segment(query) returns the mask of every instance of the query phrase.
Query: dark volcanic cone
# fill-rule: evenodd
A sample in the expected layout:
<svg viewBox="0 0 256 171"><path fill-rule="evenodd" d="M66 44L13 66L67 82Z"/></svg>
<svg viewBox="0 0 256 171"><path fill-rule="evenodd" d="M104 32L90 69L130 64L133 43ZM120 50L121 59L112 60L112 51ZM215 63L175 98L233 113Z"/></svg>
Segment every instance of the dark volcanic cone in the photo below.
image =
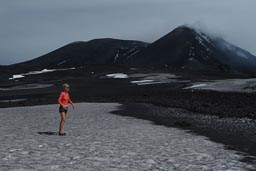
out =
<svg viewBox="0 0 256 171"><path fill-rule="evenodd" d="M169 67L186 71L190 71L201 72L205 74L252 74L252 75L256 73L256 57L245 51L219 38L211 38L205 34L196 31L188 27L183 26L177 28L165 36L161 38L144 49L136 55L132 57L130 61L131 65L134 65L147 67L151 66L158 67Z"/></svg>
<svg viewBox="0 0 256 171"><path fill-rule="evenodd" d="M126 40L110 39L97 39L86 42L75 42L67 45L47 54L29 61L24 62L13 65L11 67L28 69L29 70L34 69L39 70L37 69L52 68L61 68L82 66L95 64L98 65L118 65L122 63L126 63L126 60L137 53L149 44L143 42Z"/></svg>

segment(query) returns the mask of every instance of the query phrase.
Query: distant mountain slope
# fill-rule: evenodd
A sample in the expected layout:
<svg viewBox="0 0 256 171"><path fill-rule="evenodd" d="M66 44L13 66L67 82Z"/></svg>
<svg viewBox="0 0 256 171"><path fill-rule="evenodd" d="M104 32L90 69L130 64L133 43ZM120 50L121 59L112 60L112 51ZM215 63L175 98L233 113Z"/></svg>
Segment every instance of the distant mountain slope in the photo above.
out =
<svg viewBox="0 0 256 171"><path fill-rule="evenodd" d="M220 73L239 73L250 74L252 75L256 73L256 57L248 52L229 43L222 39L218 38L211 38L205 34L196 31L188 27L182 26L177 28L165 36L161 38L144 49L130 59L130 65L141 66L169 67L190 71L200 71L205 73L209 73L213 74L217 72Z"/></svg>
<svg viewBox="0 0 256 171"><path fill-rule="evenodd" d="M214 38L213 41L216 47L220 53L220 55L216 56L217 59L223 63L230 66L230 67L239 71L251 74L255 74L256 72L256 56L253 55L247 51L244 50L228 42L221 38Z"/></svg>
<svg viewBox="0 0 256 171"><path fill-rule="evenodd" d="M88 65L112 65L110 66L120 65L128 67L153 68L163 68L178 70L182 72L207 75L243 75L247 77L256 77L256 57L244 50L228 42L221 38L213 38L186 26L180 26L168 34L156 41L150 44L144 42L128 40L109 39L97 39L86 42L75 42L67 45L47 54L32 60L4 67L2 70L7 71L19 70L20 72L34 70L38 70L46 68L61 68L76 67Z"/></svg>
<svg viewBox="0 0 256 171"><path fill-rule="evenodd" d="M148 44L143 42L126 40L110 39L96 39L86 42L75 42L67 45L47 54L29 61L24 62L12 65L12 67L24 68L33 68L37 69L50 68L55 68L72 67L88 65L93 64L99 64L110 65L124 63L129 58L137 53L141 50L145 48Z"/></svg>

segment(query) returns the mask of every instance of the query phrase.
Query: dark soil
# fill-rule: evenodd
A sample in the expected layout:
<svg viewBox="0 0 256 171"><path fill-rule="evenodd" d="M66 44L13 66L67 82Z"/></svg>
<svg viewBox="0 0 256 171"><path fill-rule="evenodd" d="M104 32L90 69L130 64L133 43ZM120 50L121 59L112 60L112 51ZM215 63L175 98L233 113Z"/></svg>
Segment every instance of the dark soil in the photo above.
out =
<svg viewBox="0 0 256 171"><path fill-rule="evenodd" d="M68 82L71 86L71 96L75 102L133 102L150 103L161 106L181 108L200 113L205 113L222 117L234 117L241 118L246 117L256 119L256 93L243 93L223 92L219 92L203 90L193 90L195 91L181 89L188 85L185 83L178 83L160 84L139 86L130 83L131 79L118 79L102 78L106 74L114 72L106 71L110 68L104 68L100 70L97 68L87 68L85 69L79 69L72 71L57 72L26 77L17 82L11 81L0 83L0 87L6 87L16 85L32 83L53 84L54 86L49 88L28 90L0 91L0 100L17 99L27 99L26 101L6 103L0 103L0 107L4 107L25 106L56 103L59 94L61 90L61 83ZM111 70L115 70L115 72L132 72L118 68L111 68ZM151 71L143 71L144 73ZM186 76L182 79L187 79Z"/></svg>

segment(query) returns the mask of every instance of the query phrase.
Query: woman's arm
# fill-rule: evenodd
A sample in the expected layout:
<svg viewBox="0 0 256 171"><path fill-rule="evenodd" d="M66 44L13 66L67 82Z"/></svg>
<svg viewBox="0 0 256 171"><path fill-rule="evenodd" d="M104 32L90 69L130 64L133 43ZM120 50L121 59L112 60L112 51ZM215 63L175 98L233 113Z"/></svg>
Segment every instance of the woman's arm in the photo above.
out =
<svg viewBox="0 0 256 171"><path fill-rule="evenodd" d="M70 97L69 96L68 103L70 103L71 104L74 109L75 107L75 106Z"/></svg>

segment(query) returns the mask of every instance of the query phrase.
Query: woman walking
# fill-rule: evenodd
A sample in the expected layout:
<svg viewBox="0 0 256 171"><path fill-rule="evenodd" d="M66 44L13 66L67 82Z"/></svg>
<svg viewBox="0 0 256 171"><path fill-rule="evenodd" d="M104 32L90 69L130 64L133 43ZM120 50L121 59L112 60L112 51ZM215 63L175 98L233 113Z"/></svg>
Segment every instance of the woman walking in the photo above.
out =
<svg viewBox="0 0 256 171"><path fill-rule="evenodd" d="M69 85L67 84L63 84L62 86L63 88L62 93L61 91L60 95L58 99L58 102L60 106L59 107L59 111L61 116L61 120L59 126L59 135L62 136L66 135L67 134L63 132L64 126L66 120L66 116L68 111L68 104L71 104L74 109L75 107L75 106L73 102L71 100L69 94Z"/></svg>

